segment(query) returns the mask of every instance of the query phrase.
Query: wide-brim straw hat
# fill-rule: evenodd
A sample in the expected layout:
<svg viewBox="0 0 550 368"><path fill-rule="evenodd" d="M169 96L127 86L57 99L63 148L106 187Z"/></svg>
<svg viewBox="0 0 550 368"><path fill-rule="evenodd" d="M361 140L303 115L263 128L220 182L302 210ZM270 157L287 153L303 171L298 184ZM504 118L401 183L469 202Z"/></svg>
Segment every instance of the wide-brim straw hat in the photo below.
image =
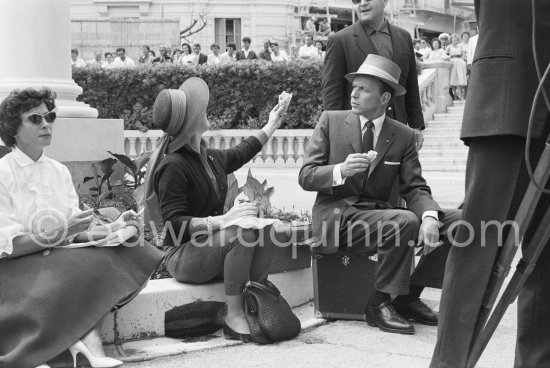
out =
<svg viewBox="0 0 550 368"><path fill-rule="evenodd" d="M345 78L352 83L356 77L361 75L372 76L380 80L391 87L394 92L394 96L400 96L406 94L406 89L399 84L399 80L401 71L398 65L389 59L375 54L369 54L363 63L359 68L357 72L345 74Z"/></svg>
<svg viewBox="0 0 550 368"><path fill-rule="evenodd" d="M166 153L171 153L176 151L189 143L195 132L200 127L206 125L206 111L209 100L209 89L205 81L197 77L193 77L186 80L177 90L173 89L165 89L160 92L155 101L153 109L153 124L167 133L170 137Z"/></svg>

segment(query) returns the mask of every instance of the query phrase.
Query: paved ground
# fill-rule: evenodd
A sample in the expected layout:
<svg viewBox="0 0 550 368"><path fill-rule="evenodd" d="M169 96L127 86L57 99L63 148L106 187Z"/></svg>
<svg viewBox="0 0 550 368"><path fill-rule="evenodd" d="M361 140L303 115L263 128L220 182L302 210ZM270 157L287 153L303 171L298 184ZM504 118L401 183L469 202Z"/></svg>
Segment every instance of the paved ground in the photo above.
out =
<svg viewBox="0 0 550 368"><path fill-rule="evenodd" d="M146 361L124 364L128 368L237 367L241 368L256 367L268 368L273 367L339 367L353 368L357 367L380 368L428 368L436 337L436 328L419 325L415 325L417 333L413 336L389 334L367 326L363 321L345 321L327 322L318 319L319 325L308 329L294 340L271 345L237 344L224 340L219 334L205 338L203 349L196 351L192 348L184 349L179 355L167 356L169 349L164 351L165 356ZM516 328L515 319L516 307L512 305L477 368L497 368L512 367ZM301 319L313 321L313 305L310 303L298 308ZM425 296L429 305L436 307L439 295L439 291L429 290ZM126 343L126 351L131 346Z"/></svg>

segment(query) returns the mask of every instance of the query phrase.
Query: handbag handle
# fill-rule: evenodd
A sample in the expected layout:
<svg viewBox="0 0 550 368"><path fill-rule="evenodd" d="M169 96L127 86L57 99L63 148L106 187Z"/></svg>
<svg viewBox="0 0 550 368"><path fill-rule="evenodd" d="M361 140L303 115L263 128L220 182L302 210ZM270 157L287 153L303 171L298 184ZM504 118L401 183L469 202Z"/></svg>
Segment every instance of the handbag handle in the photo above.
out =
<svg viewBox="0 0 550 368"><path fill-rule="evenodd" d="M248 281L245 287L245 291L252 288L257 289L264 292L272 294L276 296L280 296L280 292L278 288L272 283L268 280L266 280L265 285L261 283L253 281Z"/></svg>

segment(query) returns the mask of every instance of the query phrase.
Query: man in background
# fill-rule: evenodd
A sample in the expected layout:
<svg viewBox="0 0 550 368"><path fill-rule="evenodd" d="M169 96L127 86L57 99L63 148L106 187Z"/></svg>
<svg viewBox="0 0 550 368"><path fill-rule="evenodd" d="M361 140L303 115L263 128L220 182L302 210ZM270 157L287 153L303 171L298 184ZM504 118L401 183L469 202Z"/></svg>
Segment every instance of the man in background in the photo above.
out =
<svg viewBox="0 0 550 368"><path fill-rule="evenodd" d="M255 52L250 49L251 41L252 40L248 37L244 37L242 40L243 47L242 50L237 52L236 57L237 61L250 60L255 60L259 59Z"/></svg>

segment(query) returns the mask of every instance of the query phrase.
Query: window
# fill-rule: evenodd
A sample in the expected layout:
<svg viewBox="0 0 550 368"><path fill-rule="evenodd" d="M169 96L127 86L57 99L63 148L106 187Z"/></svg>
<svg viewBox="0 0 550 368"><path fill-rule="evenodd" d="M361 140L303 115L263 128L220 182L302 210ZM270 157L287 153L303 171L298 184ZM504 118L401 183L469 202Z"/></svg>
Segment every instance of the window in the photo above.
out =
<svg viewBox="0 0 550 368"><path fill-rule="evenodd" d="M226 47L227 43L232 42L236 44L238 51L241 47L241 19L237 18L236 19L224 18L215 18L215 39L217 44L219 45L222 52L225 52Z"/></svg>

